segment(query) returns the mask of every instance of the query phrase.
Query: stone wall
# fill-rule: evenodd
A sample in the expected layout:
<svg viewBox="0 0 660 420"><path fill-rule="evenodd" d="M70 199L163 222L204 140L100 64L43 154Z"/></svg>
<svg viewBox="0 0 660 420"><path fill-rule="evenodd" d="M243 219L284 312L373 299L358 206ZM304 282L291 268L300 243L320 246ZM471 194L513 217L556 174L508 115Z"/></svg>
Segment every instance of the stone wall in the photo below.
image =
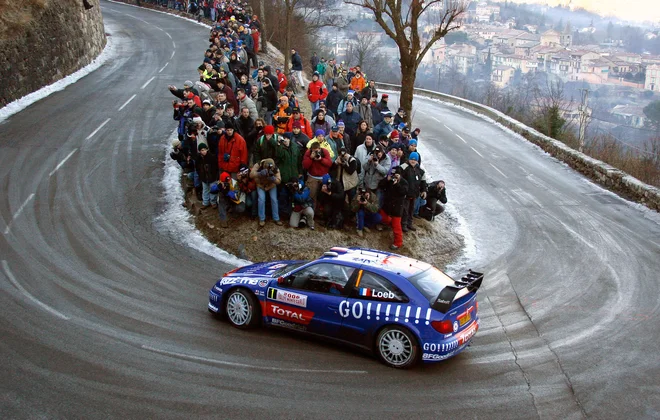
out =
<svg viewBox="0 0 660 420"><path fill-rule="evenodd" d="M660 211L660 189L644 183L622 171L603 162L590 157L569 147L560 141L549 137L494 109L481 104L457 97L428 90L415 88L413 92L417 95L424 96L458 105L485 116L519 134L528 140L537 145L554 157L566 163L571 167L587 176L610 190L619 194L628 199L641 203L654 210ZM378 87L396 91L400 91L400 86L383 83L378 83Z"/></svg>
<svg viewBox="0 0 660 420"><path fill-rule="evenodd" d="M69 75L87 65L100 54L106 43L106 39L100 7L99 0L88 0L94 7L87 11L83 6L83 0L11 0L10 5L5 2L0 11L3 15L0 28L0 107Z"/></svg>

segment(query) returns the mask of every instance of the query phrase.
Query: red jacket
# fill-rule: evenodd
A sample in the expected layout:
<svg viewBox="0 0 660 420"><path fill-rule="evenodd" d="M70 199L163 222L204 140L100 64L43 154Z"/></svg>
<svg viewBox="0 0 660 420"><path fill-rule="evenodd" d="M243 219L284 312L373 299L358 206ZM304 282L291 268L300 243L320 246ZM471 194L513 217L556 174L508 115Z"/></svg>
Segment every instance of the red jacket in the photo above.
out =
<svg viewBox="0 0 660 420"><path fill-rule="evenodd" d="M311 149L309 149L305 152L302 163L303 168L307 170L308 174L316 177L321 177L326 174L328 174L333 162L332 161L329 153L326 149L320 148L323 154L322 160L315 160L311 158Z"/></svg>
<svg viewBox="0 0 660 420"><path fill-rule="evenodd" d="M318 80L316 81L311 81L308 86L308 98L311 103L316 102L320 100L324 100L327 97L328 93L327 89L325 85L322 81Z"/></svg>
<svg viewBox="0 0 660 420"><path fill-rule="evenodd" d="M313 136L311 125L309 121L301 114L301 116L298 120L301 124L301 132L311 139ZM293 122L296 121L292 116L288 121L285 132L292 132L292 130Z"/></svg>
<svg viewBox="0 0 660 420"><path fill-rule="evenodd" d="M283 72L282 72L277 73L277 74L279 85L279 92L283 95L285 91L288 84L287 78Z"/></svg>
<svg viewBox="0 0 660 420"><path fill-rule="evenodd" d="M246 143L243 137L235 131L231 140L228 139L226 134L222 135L219 141L218 148L218 165L220 173L225 172L234 173L238 172L241 164L248 165L248 152ZM228 161L225 161L225 154L229 155Z"/></svg>

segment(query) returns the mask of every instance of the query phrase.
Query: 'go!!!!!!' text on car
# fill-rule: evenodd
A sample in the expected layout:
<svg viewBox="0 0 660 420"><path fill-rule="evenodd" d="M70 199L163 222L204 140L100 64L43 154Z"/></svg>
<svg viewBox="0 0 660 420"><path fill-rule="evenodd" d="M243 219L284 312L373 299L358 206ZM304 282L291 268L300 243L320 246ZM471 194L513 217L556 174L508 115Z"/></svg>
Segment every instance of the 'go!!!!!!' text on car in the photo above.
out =
<svg viewBox="0 0 660 420"><path fill-rule="evenodd" d="M225 316L234 327L245 329L264 324L304 332L352 344L374 352L386 365L397 368L409 368L421 360L425 362L437 362L458 354L468 345L479 327L478 308L476 293L483 280L483 274L471 271L459 280L455 280L429 264L396 254L368 249L335 247L315 261L279 261L249 265L225 273L209 292L209 311Z"/></svg>

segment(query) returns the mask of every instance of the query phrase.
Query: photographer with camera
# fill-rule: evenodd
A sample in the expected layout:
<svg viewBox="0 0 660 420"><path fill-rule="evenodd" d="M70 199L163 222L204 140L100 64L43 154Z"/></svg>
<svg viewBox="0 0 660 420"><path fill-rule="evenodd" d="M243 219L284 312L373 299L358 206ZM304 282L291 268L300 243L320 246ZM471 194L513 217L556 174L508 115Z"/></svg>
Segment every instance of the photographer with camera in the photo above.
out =
<svg viewBox="0 0 660 420"><path fill-rule="evenodd" d="M381 180L380 185L383 195L383 205L380 211L382 219L382 223L391 226L393 231L393 243L389 249L397 250L403 246L403 233L401 223L405 198L408 190L408 183L402 176L403 169L400 166L395 168L394 173Z"/></svg>
<svg viewBox="0 0 660 420"><path fill-rule="evenodd" d="M225 132L220 138L218 148L218 166L220 170L231 174L235 180L241 164L248 164L248 157L247 144L241 135L235 132L234 122L228 121L225 126Z"/></svg>
<svg viewBox="0 0 660 420"><path fill-rule="evenodd" d="M250 168L246 165L241 165L238 174L237 180L239 189L245 196L246 212L249 212L252 218L256 218L258 214L258 200L256 182L250 178Z"/></svg>
<svg viewBox="0 0 660 420"><path fill-rule="evenodd" d="M220 226L223 228L228 228L227 213L231 211L238 214L245 212L246 205L245 202L245 195L241 191L237 181L231 178L231 174L224 172L220 175L220 179L217 184L213 184L210 192L218 194L218 210L220 222Z"/></svg>
<svg viewBox="0 0 660 420"><path fill-rule="evenodd" d="M302 227L306 224L311 230L315 230L314 215L314 202L310 195L310 189L303 182L301 178L292 177L286 185L293 197L293 209L289 221L291 227L296 228Z"/></svg>
<svg viewBox="0 0 660 420"><path fill-rule="evenodd" d="M195 167L202 186L202 210L208 208L212 203L214 208L217 207L216 200L216 194L210 193L211 186L218 178L218 171L217 158L214 154L209 152L208 146L204 143L198 143L198 154L195 161Z"/></svg>
<svg viewBox="0 0 660 420"><path fill-rule="evenodd" d="M371 191L375 191L378 196L380 207L383 207L383 193L379 189L379 184L386 176L391 166L391 162L388 154L378 145L363 164L363 171L364 175L363 180L363 186Z"/></svg>
<svg viewBox="0 0 660 420"><path fill-rule="evenodd" d="M346 147L340 147L339 154L331 170L335 179L341 181L345 193L348 197L348 202L350 202L354 197L356 193L356 189L359 182L358 171L358 162L356 158L350 155Z"/></svg>
<svg viewBox="0 0 660 420"><path fill-rule="evenodd" d="M326 229L341 229L343 226L343 216L342 212L345 201L345 195L343 186L341 182L332 178L330 174L327 174L322 177L321 184L321 189L318 198L318 203L322 208Z"/></svg>
<svg viewBox="0 0 660 420"><path fill-rule="evenodd" d="M172 152L170 152L170 157L178 163L181 167L185 173L187 173L194 170L194 162L192 162L190 158L190 154L185 150L183 148L180 140L172 140Z"/></svg>
<svg viewBox="0 0 660 420"><path fill-rule="evenodd" d="M328 150L321 148L318 141L312 141L304 155L302 165L307 172L306 186L310 188L310 196L317 204L317 196L321 186L323 176L328 174L332 165L332 161Z"/></svg>
<svg viewBox="0 0 660 420"><path fill-rule="evenodd" d="M442 205L447 203L445 182L441 180L440 181L436 181L429 184L426 199L426 204L420 207L419 216L429 221L433 221L435 217L444 211L444 206Z"/></svg>
<svg viewBox="0 0 660 420"><path fill-rule="evenodd" d="M379 213L379 208L378 197L365 188L360 188L355 196L350 203L350 210L356 214L357 222L357 233L359 237L363 237L363 231L368 233L370 228L374 227L382 221L382 217Z"/></svg>
<svg viewBox="0 0 660 420"><path fill-rule="evenodd" d="M281 182L281 174L279 170L275 165L274 160L270 159L264 159L254 165L250 173L250 177L255 180L257 186L258 204L259 227L263 227L265 224L266 193L270 198L272 217L275 224L281 227L282 223L279 218L279 213L277 191L277 187Z"/></svg>

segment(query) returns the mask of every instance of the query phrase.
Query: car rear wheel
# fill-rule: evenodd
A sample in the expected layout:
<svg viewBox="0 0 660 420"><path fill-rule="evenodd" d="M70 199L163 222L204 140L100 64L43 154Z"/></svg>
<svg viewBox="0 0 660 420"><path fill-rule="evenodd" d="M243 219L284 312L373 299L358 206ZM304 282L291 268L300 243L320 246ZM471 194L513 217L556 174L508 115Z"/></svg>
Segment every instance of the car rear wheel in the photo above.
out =
<svg viewBox="0 0 660 420"><path fill-rule="evenodd" d="M403 327L395 326L391 326L383 329L379 334L376 343L376 349L380 358L386 365L396 368L409 368L413 366L418 362L419 356L419 347L415 338L409 330Z"/></svg>
<svg viewBox="0 0 660 420"><path fill-rule="evenodd" d="M225 313L227 318L232 325L241 329L246 329L253 328L259 325L260 319L260 311L258 302L254 296L248 292L242 289L235 289L229 293L225 306Z"/></svg>

